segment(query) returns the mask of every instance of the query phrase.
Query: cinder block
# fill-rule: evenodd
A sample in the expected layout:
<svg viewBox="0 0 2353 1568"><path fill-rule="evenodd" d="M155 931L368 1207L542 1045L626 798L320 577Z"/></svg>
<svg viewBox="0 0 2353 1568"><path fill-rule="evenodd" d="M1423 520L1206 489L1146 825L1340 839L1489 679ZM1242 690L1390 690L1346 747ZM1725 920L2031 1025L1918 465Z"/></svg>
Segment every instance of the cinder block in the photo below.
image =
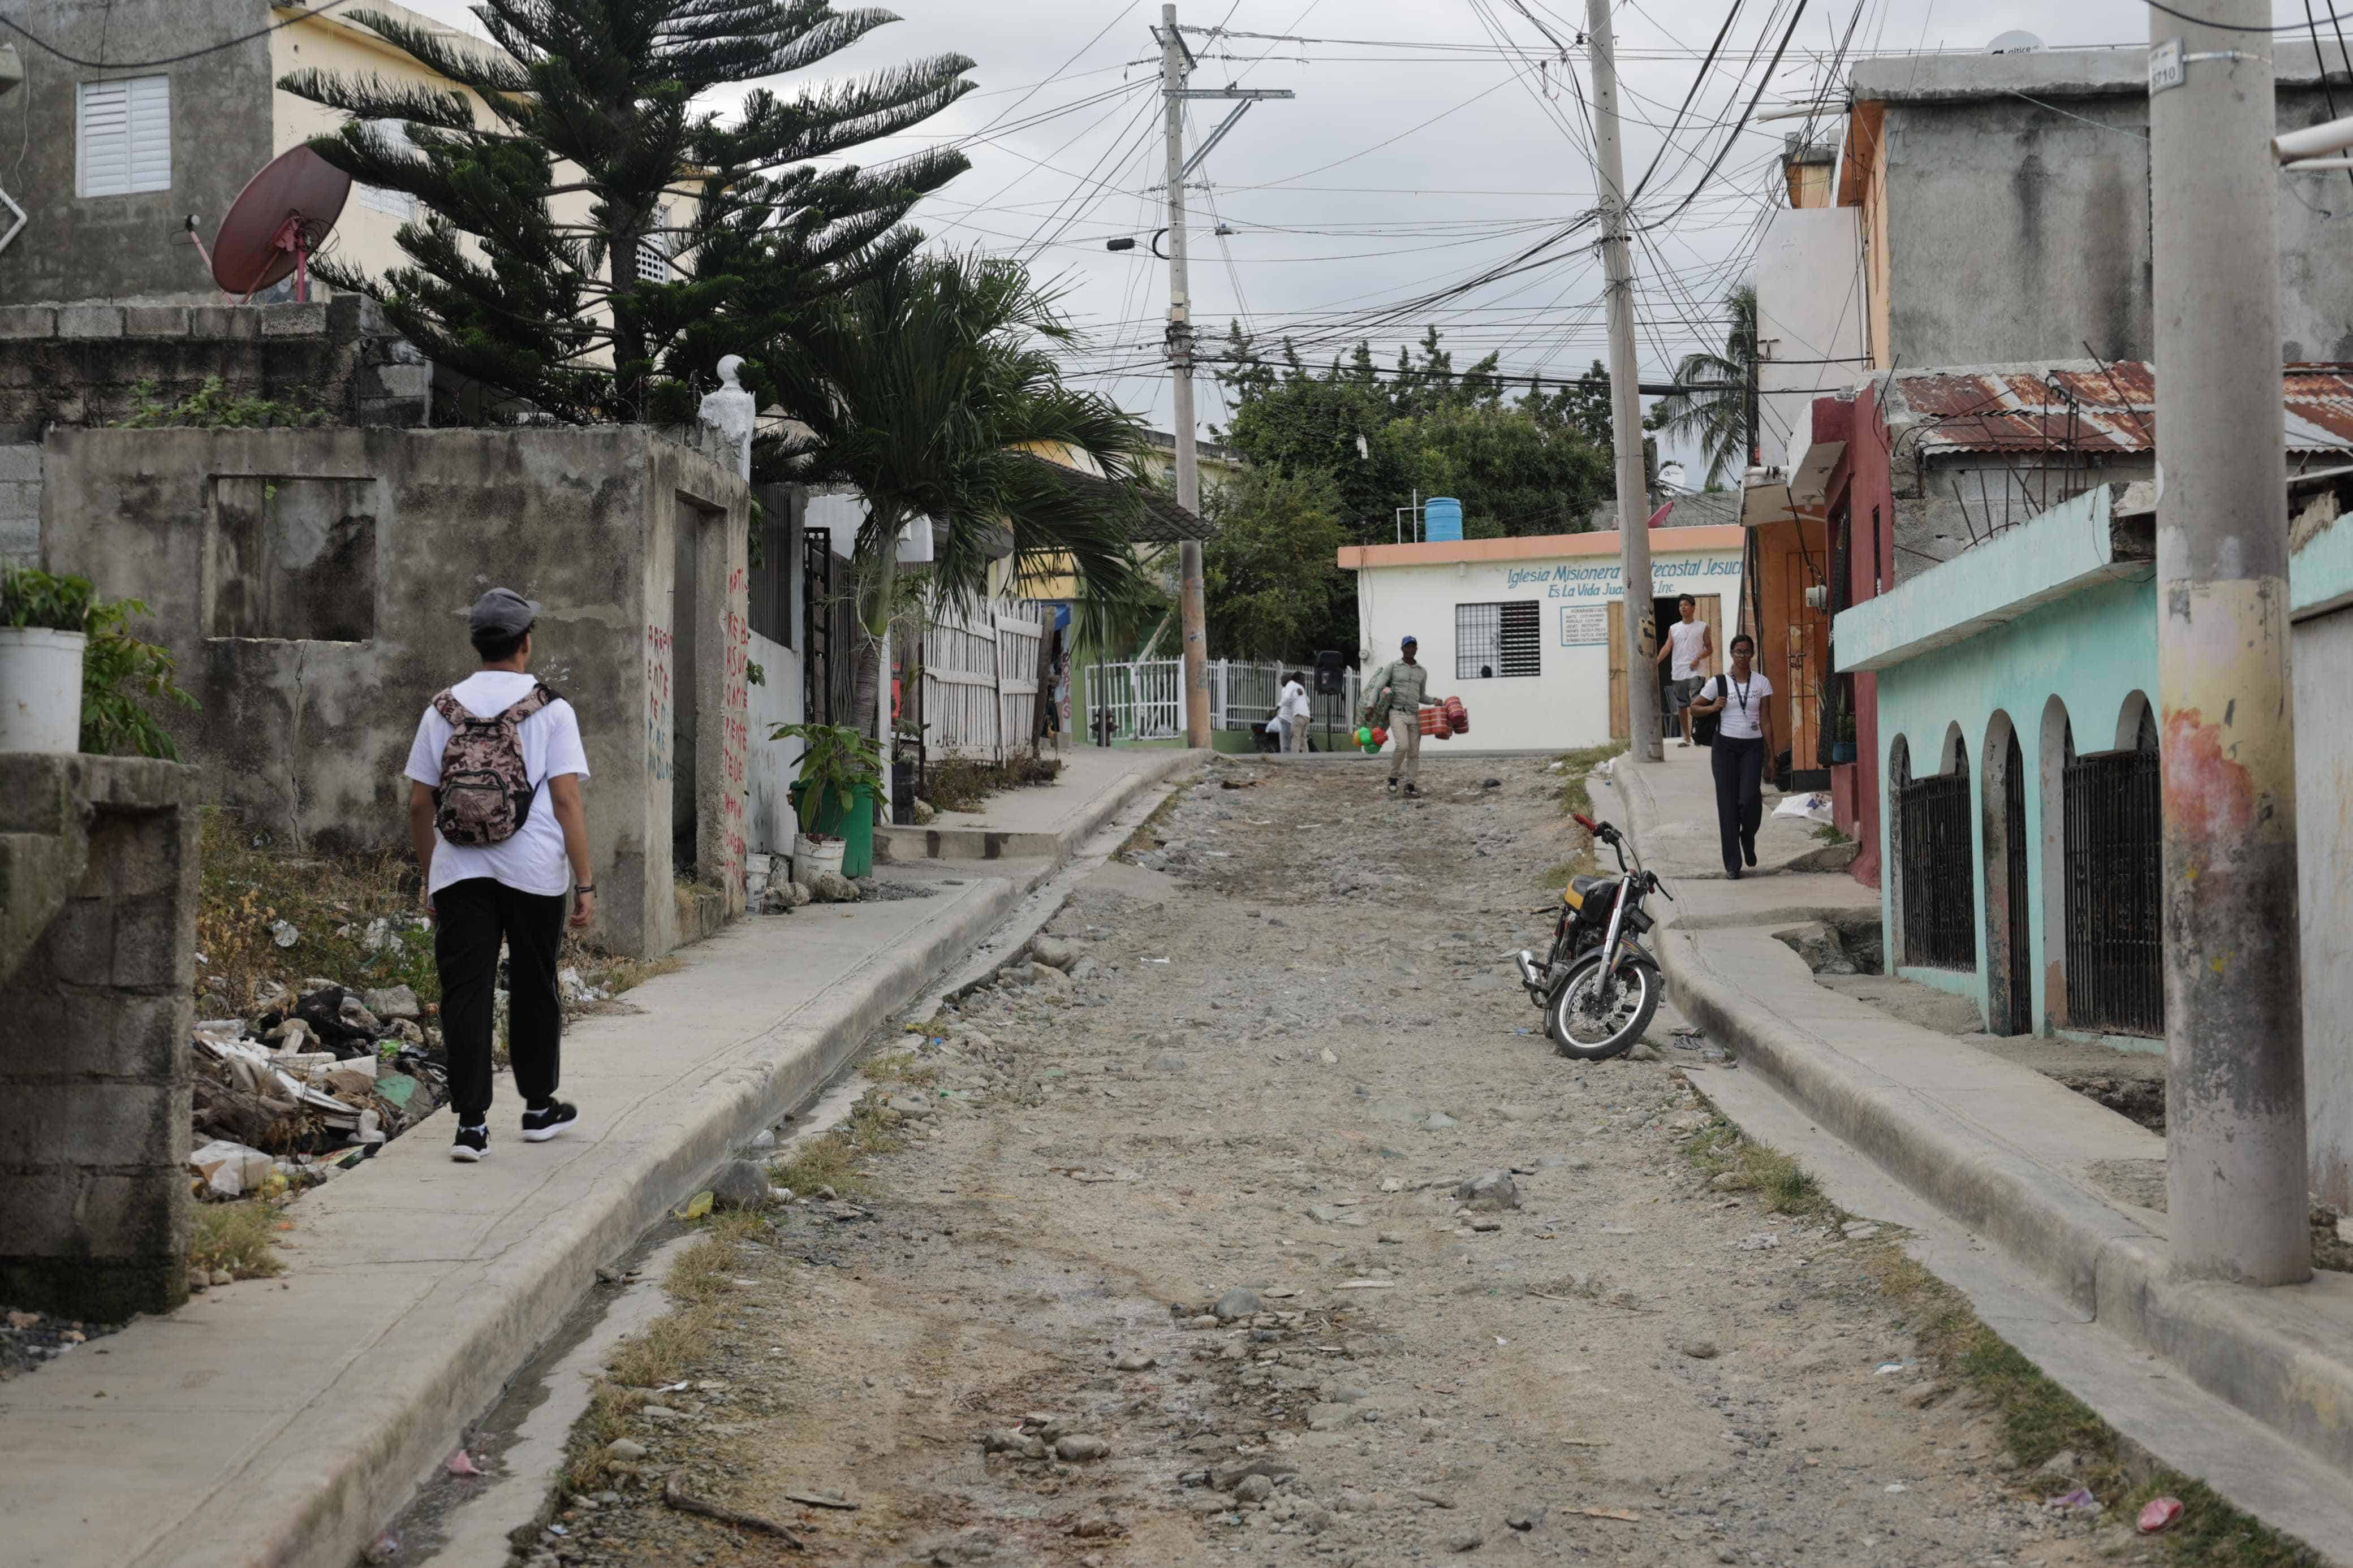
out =
<svg viewBox="0 0 2353 1568"><path fill-rule="evenodd" d="M193 307L190 311L190 332L193 336L235 340L258 339L261 327L261 310L258 308L223 305Z"/></svg>
<svg viewBox="0 0 2353 1568"><path fill-rule="evenodd" d="M0 1100L0 1150L8 1150L7 1163L21 1169L51 1167L83 1168L133 1173L142 1169L176 1167L189 1148L191 1097L187 1087L85 1081L80 1083L17 1083Z"/></svg>
<svg viewBox="0 0 2353 1568"><path fill-rule="evenodd" d="M124 309L124 329L127 335L147 337L180 337L189 334L191 316L190 308L168 306L131 306Z"/></svg>
<svg viewBox="0 0 2353 1568"><path fill-rule="evenodd" d="M173 891L117 900L113 950L112 984L126 989L185 989L193 980L193 920L184 922Z"/></svg>
<svg viewBox="0 0 2353 1568"><path fill-rule="evenodd" d="M92 1076L168 1088L187 1083L191 1072L186 1032L194 1020L194 1004L177 995L136 994L20 984L0 994L12 1026L0 1041L0 1094L13 1093L18 1084L70 1083L90 1090Z"/></svg>
<svg viewBox="0 0 2353 1568"><path fill-rule="evenodd" d="M429 397L432 385L432 368L430 364L406 364L394 363L380 367L376 372L385 397L393 399L421 399Z"/></svg>
<svg viewBox="0 0 2353 1568"><path fill-rule="evenodd" d="M184 1152L168 1163L136 1171L108 1170L95 1159L84 1164L69 1164L7 1177L9 1187L21 1200L0 1213L0 1258L76 1256L107 1259L134 1257L167 1248L177 1234L183 1276L185 1271L186 1205L170 1200L160 1189L167 1182L184 1198L189 1184L179 1170Z"/></svg>
<svg viewBox="0 0 2353 1568"><path fill-rule="evenodd" d="M328 324L327 303L321 301L279 304L260 308L261 334L264 338L283 337L324 336Z"/></svg>
<svg viewBox="0 0 2353 1568"><path fill-rule="evenodd" d="M28 963L45 963L55 978L68 985L99 987L112 984L115 901L102 897L69 897L51 922Z"/></svg>
<svg viewBox="0 0 2353 1568"><path fill-rule="evenodd" d="M0 482L29 482L38 486L43 477L41 447L32 444L0 444Z"/></svg>
<svg viewBox="0 0 2353 1568"><path fill-rule="evenodd" d="M124 331L124 312L121 307L104 305L68 305L57 310L57 335L62 338L78 339L120 338Z"/></svg>
<svg viewBox="0 0 2353 1568"><path fill-rule="evenodd" d="M45 339L56 336L58 331L58 311L52 306L0 306L0 339Z"/></svg>

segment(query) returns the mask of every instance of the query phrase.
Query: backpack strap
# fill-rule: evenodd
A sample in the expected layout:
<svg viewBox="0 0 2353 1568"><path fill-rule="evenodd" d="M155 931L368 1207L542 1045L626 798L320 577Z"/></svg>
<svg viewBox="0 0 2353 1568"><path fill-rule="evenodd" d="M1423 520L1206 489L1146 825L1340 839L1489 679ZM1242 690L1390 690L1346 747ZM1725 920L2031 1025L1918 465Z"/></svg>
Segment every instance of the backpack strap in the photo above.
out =
<svg viewBox="0 0 2353 1568"><path fill-rule="evenodd" d="M500 716L501 720L519 725L559 699L558 694L545 683L534 683L533 689L526 697L510 707Z"/></svg>
<svg viewBox="0 0 2353 1568"><path fill-rule="evenodd" d="M473 716L455 699L453 689L445 689L431 699L429 705L455 728Z"/></svg>

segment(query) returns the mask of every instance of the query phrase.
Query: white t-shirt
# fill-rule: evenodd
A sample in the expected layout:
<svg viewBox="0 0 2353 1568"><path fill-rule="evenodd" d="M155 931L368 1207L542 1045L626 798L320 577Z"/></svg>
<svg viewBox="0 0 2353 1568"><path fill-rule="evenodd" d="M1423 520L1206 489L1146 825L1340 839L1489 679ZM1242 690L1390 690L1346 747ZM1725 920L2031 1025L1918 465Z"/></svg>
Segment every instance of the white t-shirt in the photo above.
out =
<svg viewBox="0 0 2353 1568"><path fill-rule="evenodd" d="M1276 718L1285 721L1306 719L1310 713L1310 704L1304 687L1298 681L1289 681L1282 686Z"/></svg>
<svg viewBox="0 0 2353 1568"><path fill-rule="evenodd" d="M560 698L522 721L518 731L527 775L536 784L532 805L523 825L507 841L483 847L453 846L442 838L434 852L427 892L459 880L488 877L523 892L547 896L565 894L571 883L562 828L554 816L547 788L549 777L571 773L586 780L589 773L575 710ZM499 713L529 695L536 679L527 672L480 671L450 689L457 701L470 713L484 717ZM417 731L406 769L406 777L432 788L439 785L441 758L454 727L428 704Z"/></svg>
<svg viewBox="0 0 2353 1568"><path fill-rule="evenodd" d="M1704 701L1722 695L1725 704L1717 715L1720 736L1735 739L1761 739L1766 700L1775 690L1768 679L1759 671L1756 671L1745 681L1727 672L1709 679L1700 692Z"/></svg>
<svg viewBox="0 0 2353 1568"><path fill-rule="evenodd" d="M1696 673L1703 640L1707 635L1708 624L1704 621L1694 620L1690 622L1677 621L1669 627L1671 678L1676 680L1687 679Z"/></svg>

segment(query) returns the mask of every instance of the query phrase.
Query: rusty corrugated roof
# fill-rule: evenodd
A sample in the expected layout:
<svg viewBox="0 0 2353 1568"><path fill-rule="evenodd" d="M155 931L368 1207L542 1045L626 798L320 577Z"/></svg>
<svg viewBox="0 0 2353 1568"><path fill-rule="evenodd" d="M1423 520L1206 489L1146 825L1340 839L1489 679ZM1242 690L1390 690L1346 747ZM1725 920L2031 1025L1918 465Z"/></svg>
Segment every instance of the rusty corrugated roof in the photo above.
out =
<svg viewBox="0 0 2353 1568"><path fill-rule="evenodd" d="M2147 362L2125 361L2106 364L2080 359L2050 363L1893 372L1883 402L1889 424L1908 426L1905 443L1923 449L2140 453L2153 447L2157 409L2155 373ZM2284 444L2291 452L2353 449L2353 364L2290 364L2284 377L2282 410Z"/></svg>

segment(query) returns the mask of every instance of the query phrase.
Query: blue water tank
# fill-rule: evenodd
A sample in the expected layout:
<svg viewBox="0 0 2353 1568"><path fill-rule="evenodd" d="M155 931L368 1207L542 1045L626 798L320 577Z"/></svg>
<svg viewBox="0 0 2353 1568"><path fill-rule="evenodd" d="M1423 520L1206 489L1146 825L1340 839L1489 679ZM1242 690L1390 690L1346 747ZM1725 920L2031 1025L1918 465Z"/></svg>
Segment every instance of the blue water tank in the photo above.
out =
<svg viewBox="0 0 2353 1568"><path fill-rule="evenodd" d="M1424 510L1425 527L1424 538L1428 542L1460 542L1463 538L1461 503L1454 498L1434 497L1426 503Z"/></svg>

